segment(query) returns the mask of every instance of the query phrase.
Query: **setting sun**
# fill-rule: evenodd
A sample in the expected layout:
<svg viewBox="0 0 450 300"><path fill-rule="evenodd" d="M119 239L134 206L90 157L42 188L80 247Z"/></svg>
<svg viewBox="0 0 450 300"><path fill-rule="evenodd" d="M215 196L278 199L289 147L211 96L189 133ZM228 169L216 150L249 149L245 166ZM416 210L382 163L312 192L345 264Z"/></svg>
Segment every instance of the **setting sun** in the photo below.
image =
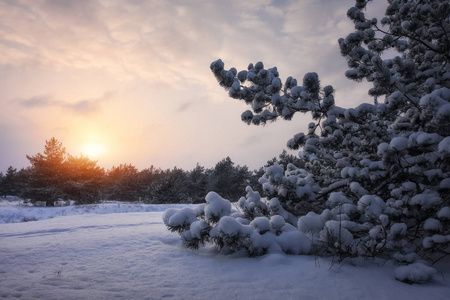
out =
<svg viewBox="0 0 450 300"><path fill-rule="evenodd" d="M85 144L82 148L82 153L92 159L98 158L103 154L105 153L105 148L103 145L96 143L88 143L90 144Z"/></svg>

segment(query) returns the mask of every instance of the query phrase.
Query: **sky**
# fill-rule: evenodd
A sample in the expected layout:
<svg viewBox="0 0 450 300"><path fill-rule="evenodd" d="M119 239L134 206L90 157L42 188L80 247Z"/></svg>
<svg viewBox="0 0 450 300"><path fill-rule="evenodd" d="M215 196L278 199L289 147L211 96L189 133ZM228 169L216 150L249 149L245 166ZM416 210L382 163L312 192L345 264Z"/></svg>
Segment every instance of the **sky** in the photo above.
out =
<svg viewBox="0 0 450 300"><path fill-rule="evenodd" d="M26 156L44 152L45 141L55 137L71 155L87 155L105 169L122 164L131 164L142 170L152 165L163 169L177 167L190 170L197 164L212 168L219 161L228 156L237 164L256 169L282 152L288 139L299 132L305 131L310 120L309 115L298 114L290 121L281 120L264 126L248 126L240 120L241 113L248 109L244 102L229 98L227 92L218 85L209 68L211 62L221 57L227 68L246 69L249 63L263 62L266 68L277 66L282 82L290 75L301 81L306 72L317 71L323 86L331 84L336 90L336 105L351 108L360 103L374 101L366 94L370 84L353 82L345 78L344 73L347 69L345 58L341 57L337 41L354 30L352 22L346 17L346 12L355 2L351 0L304 0L294 1L256 0L252 1L150 0L34 0L0 0L0 171L5 172L9 165L19 169L30 165ZM382 17L387 2L378 0L368 5L368 16Z"/></svg>

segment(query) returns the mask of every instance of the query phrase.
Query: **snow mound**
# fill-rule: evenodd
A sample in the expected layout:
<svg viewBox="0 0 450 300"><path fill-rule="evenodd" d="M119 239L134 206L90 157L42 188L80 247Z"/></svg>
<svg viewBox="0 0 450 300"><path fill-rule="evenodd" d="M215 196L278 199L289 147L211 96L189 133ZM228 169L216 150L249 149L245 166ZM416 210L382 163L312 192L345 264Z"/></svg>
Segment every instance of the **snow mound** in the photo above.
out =
<svg viewBox="0 0 450 300"><path fill-rule="evenodd" d="M312 247L312 243L310 239L303 233L298 231L290 231L281 233L281 235L276 238L278 243L281 247L284 253L297 255L300 254L308 254Z"/></svg>
<svg viewBox="0 0 450 300"><path fill-rule="evenodd" d="M222 198L221 196L214 192L209 192L205 198L205 199L207 203L205 210L205 215L208 220L211 220L217 222L221 217L229 215L231 211L231 203L227 200Z"/></svg>
<svg viewBox="0 0 450 300"><path fill-rule="evenodd" d="M395 269L395 276L397 280L407 283L424 283L432 279L432 276L436 273L435 269L424 264L419 262L418 262L405 266L401 266Z"/></svg>
<svg viewBox="0 0 450 300"><path fill-rule="evenodd" d="M184 229L190 226L190 224L196 220L196 214L194 209L187 207L184 208L180 210L170 209L166 211L163 215L163 220L165 225L176 230Z"/></svg>

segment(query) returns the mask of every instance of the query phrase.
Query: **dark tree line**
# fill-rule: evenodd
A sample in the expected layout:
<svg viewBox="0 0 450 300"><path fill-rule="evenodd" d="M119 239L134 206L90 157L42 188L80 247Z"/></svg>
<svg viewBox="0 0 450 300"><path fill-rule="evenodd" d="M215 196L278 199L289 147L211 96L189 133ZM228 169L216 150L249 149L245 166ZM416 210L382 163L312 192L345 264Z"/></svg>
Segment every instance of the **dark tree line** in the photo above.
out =
<svg viewBox="0 0 450 300"><path fill-rule="evenodd" d="M245 187L250 184L255 185L264 172L263 166L258 170L250 171L247 166L236 165L229 157L221 160L212 168L206 168L198 164L191 170L187 171L176 167L164 170L151 166L140 171L134 166L130 164L121 164L106 171L97 165L97 161L91 160L85 156L71 156L57 139L52 138L46 142L44 151L33 156L26 155L32 166L18 170L12 166L8 168L5 174L0 173L0 196L18 196L33 203L38 201L45 202L47 206L53 206L57 200L73 200L77 204L95 203L104 200L131 201L139 201L147 203L202 203L206 194L213 190L230 199L238 199L245 194ZM301 163L300 159L283 151L278 158L274 158L268 161L266 167L278 163L286 165L291 162L297 165Z"/></svg>

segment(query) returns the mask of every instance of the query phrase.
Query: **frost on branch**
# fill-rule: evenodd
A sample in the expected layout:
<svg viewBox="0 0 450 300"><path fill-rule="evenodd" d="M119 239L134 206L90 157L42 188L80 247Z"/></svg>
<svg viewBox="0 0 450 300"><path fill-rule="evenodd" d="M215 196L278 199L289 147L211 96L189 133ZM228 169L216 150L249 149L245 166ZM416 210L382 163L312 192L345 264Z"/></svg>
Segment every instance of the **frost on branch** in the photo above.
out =
<svg viewBox="0 0 450 300"><path fill-rule="evenodd" d="M163 221L170 229L181 232L184 243L194 248L203 243L210 242L222 249L245 251L250 255L278 252L295 254L312 253L337 256L341 261L347 257L383 257L408 266L400 266L396 272L397 279L407 282L422 282L430 279L434 272L419 261L426 260L433 263L448 257L450 253L450 111L450 3L446 1L390 1L384 17L367 19L364 13L370 1L357 0L346 16L354 23L354 31L338 41L341 54L347 61L348 69L344 76L356 81L366 80L373 85L368 92L372 100L349 109L336 106L333 86L322 86L317 72L307 73L300 82L293 77L282 80L276 67L266 69L263 63L250 64L246 70L226 69L222 60L213 61L210 67L219 84L227 90L230 97L244 101L249 107L240 117L246 124L263 125L278 119L291 120L295 113L310 113L314 121L302 132L295 135L286 143L289 148L298 149L303 166L285 165L270 165L260 179L261 193L247 186L246 193L233 207L216 194L207 195L207 205L193 211L167 212ZM390 58L383 58L388 49Z"/></svg>

